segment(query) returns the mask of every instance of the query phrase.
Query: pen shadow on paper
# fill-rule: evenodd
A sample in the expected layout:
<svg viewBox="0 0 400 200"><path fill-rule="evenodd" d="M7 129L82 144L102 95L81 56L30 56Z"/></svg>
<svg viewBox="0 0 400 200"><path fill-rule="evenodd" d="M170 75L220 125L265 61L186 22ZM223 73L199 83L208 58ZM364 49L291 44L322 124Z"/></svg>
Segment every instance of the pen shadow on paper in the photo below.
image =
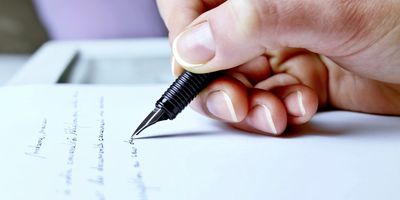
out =
<svg viewBox="0 0 400 200"><path fill-rule="evenodd" d="M312 120L311 122L298 126L291 126L280 136L274 138L286 139L315 136L327 137L366 138L375 138L400 140L400 117L378 116L371 116L372 118L366 121L361 119L348 120L346 118L318 120ZM211 122L215 128L214 130L200 131L202 130L193 130L193 132L187 132L189 131L174 133L166 133L158 135L143 136L136 139L154 139L156 138L163 139L181 137L199 137L220 136L226 134L233 134L246 135L256 137L270 137L262 134L245 132L223 123L215 122Z"/></svg>
<svg viewBox="0 0 400 200"><path fill-rule="evenodd" d="M216 135L222 132L217 130L215 131L206 131L208 132L197 131L181 133L168 133L160 135L140 136L142 137L135 138L135 140L152 139L163 139L181 137L198 137Z"/></svg>

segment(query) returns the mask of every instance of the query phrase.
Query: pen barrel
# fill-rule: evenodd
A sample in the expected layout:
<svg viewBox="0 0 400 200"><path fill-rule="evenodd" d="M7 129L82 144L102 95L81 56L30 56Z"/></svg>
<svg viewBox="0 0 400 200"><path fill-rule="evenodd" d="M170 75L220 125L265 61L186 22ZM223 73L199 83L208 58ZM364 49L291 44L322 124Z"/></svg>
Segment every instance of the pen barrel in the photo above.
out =
<svg viewBox="0 0 400 200"><path fill-rule="evenodd" d="M164 110L170 120L174 119L203 89L214 80L219 76L220 72L216 72L203 74L197 74L186 71L178 77L157 102L156 105L157 108Z"/></svg>

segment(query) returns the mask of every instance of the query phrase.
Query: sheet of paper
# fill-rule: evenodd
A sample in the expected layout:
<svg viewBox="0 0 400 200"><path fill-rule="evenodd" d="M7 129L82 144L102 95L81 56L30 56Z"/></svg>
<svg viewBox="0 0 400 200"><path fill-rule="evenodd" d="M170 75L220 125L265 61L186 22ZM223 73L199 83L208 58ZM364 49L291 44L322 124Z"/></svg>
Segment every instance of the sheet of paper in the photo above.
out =
<svg viewBox="0 0 400 200"><path fill-rule="evenodd" d="M141 133L155 137L137 140L132 144L128 143L131 133L146 115L153 109L154 103L166 86L132 86L128 87L76 86L31 86L5 87L0 89L0 154L1 158L0 173L0 199L82 199L86 200L119 199L179 200L216 199L361 199L400 199L400 118L341 112L320 113L309 124L290 130L287 137L279 138L245 133L203 117L187 109L175 120L157 124Z"/></svg>

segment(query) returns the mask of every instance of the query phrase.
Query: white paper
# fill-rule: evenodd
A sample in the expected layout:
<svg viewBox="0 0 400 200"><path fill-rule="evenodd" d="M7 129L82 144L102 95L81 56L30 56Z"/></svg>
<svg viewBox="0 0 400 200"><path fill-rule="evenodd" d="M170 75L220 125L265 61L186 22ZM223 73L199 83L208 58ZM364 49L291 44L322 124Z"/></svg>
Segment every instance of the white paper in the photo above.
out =
<svg viewBox="0 0 400 200"><path fill-rule="evenodd" d="M242 132L201 116L187 108L176 120L162 122L145 130L141 135L157 137L136 140L133 145L128 142L132 132L153 108L155 102L166 86L107 87L103 86L21 86L0 88L0 138L1 163L0 168L0 199L148 199L152 200L165 199L181 200L214 199L380 199L400 199L400 118L341 112L320 113L309 124L293 129L284 138L270 137Z"/></svg>

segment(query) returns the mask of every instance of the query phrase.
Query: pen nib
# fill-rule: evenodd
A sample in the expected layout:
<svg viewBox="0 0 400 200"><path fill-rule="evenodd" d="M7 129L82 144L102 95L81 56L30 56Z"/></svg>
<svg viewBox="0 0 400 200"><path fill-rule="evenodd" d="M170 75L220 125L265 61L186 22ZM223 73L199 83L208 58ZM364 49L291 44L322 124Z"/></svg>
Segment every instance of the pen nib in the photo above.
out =
<svg viewBox="0 0 400 200"><path fill-rule="evenodd" d="M144 120L135 131L132 135L131 138L132 140L136 136L146 128L160 121L162 121L168 119L167 115L166 114L162 109L156 108L144 119Z"/></svg>

